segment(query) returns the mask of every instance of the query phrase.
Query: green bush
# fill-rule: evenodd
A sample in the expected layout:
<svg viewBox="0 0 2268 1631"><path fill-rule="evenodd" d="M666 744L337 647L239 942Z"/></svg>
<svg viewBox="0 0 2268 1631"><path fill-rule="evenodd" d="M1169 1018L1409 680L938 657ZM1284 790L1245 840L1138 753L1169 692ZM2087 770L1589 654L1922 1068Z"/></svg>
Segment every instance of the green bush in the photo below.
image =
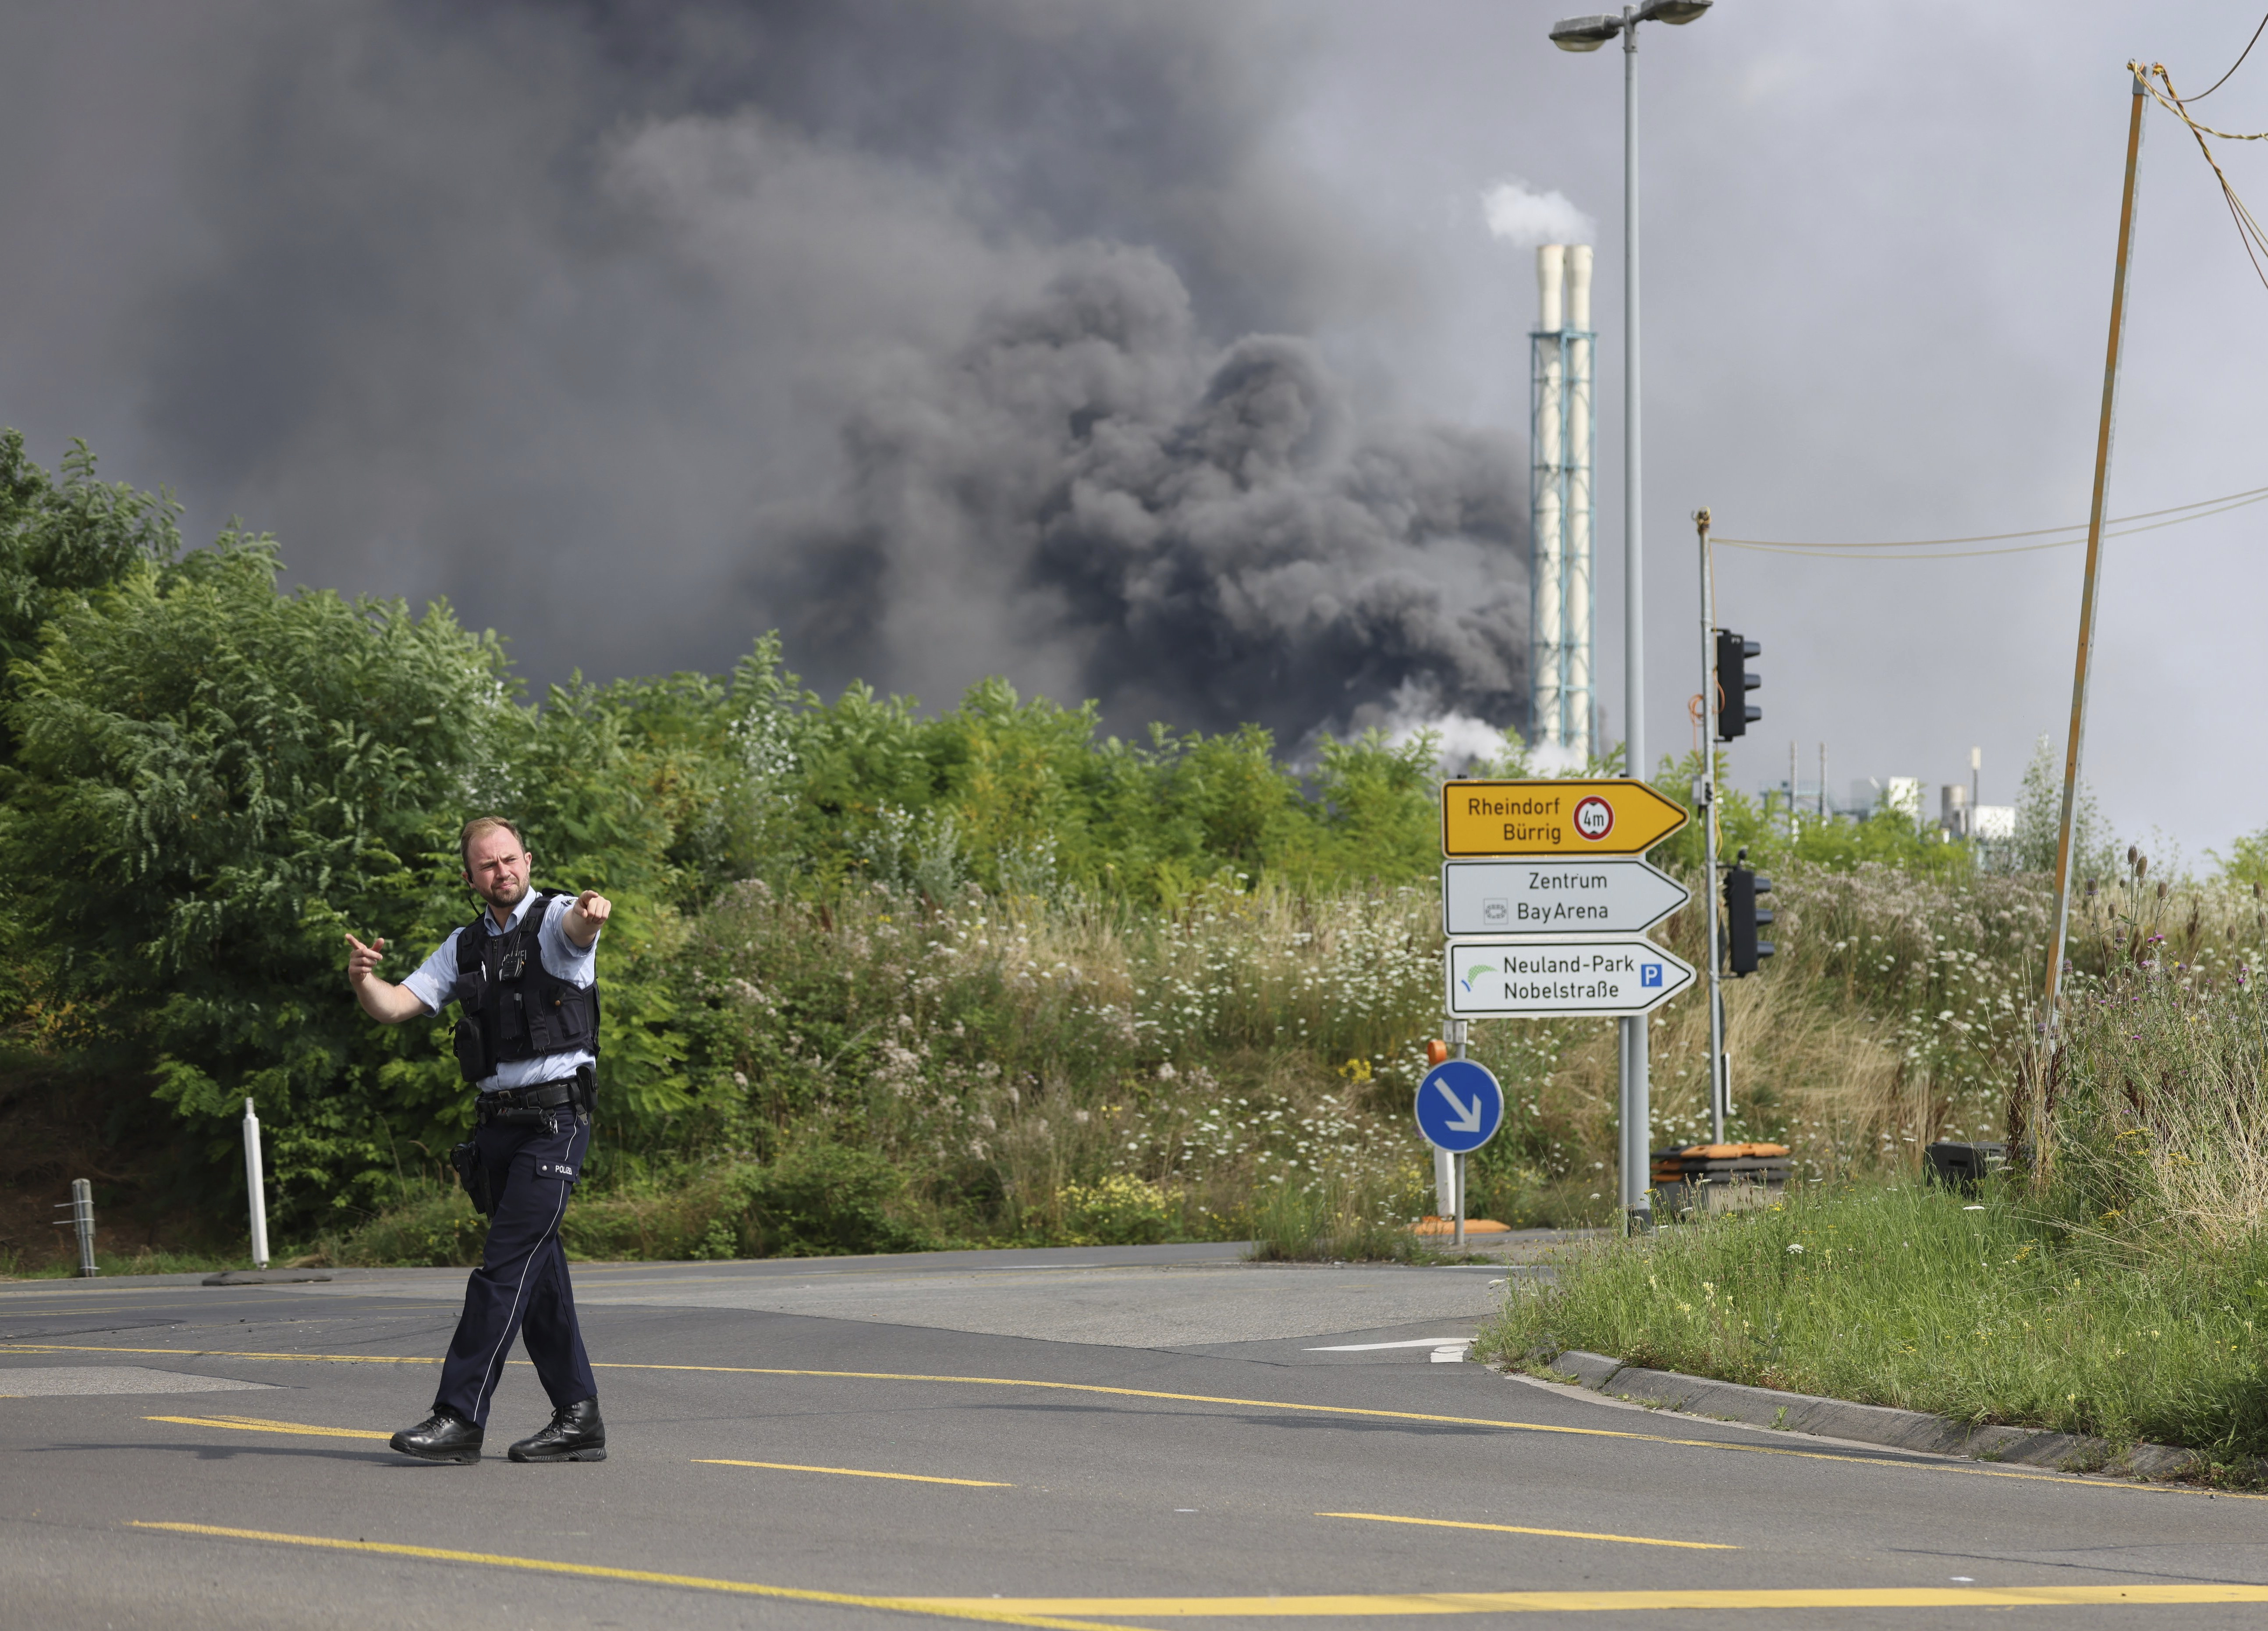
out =
<svg viewBox="0 0 2268 1631"><path fill-rule="evenodd" d="M937 1244L926 1232L900 1221L893 1208L905 1196L905 1176L887 1159L873 1152L816 1140L793 1144L751 1183L740 1237L746 1255L805 1257L922 1251Z"/></svg>
<svg viewBox="0 0 2268 1631"><path fill-rule="evenodd" d="M1264 731L1106 739L1093 703L1068 708L988 679L937 717L854 685L831 704L801 689L768 636L733 672L557 686L527 706L497 639L460 628L447 609L281 589L274 542L234 533L185 553L165 501L97 483L83 449L51 480L8 432L0 438L0 990L46 1078L83 1067L142 1082L189 1125L211 1227L240 1213L234 1124L248 1095L269 1131L277 1232L341 1236L393 1203L403 1172L462 1135L471 1110L435 1022L384 1030L362 1018L342 980L344 934L386 938L394 978L473 913L458 879L453 835L474 809L499 809L522 821L541 886L601 889L615 901L604 956L608 1032L599 1071L607 1133L591 1176L602 1191L732 1148L766 1157L802 1132L896 1157L856 1101L893 1059L871 1015L816 968L769 1040L716 1022L714 900L755 879L827 923L836 903L880 886L901 924L961 906L967 888L1013 909L1203 913L1264 880L1327 889L1344 879L1412 882L1432 870L1431 743L1324 742L1311 797ZM1037 1080L1131 1051L1064 1029L1049 1041L1086 1061L1035 1060ZM945 1155L922 1182L976 1192L998 1181ZM964 987L972 1018L1012 1006ZM1046 1209L1054 1185L1002 1204Z"/></svg>
<svg viewBox="0 0 2268 1631"><path fill-rule="evenodd" d="M1092 1184L1066 1185L1059 1193L1058 1203L1068 1245L1116 1245L1159 1244L1176 1237L1184 1228L1178 1209L1158 1185L1129 1174L1105 1175Z"/></svg>
<svg viewBox="0 0 2268 1631"><path fill-rule="evenodd" d="M461 1188L453 1182L445 1186L436 1182L409 1185L404 1198L351 1232L325 1245L323 1256L340 1266L468 1266L480 1261L486 1236L486 1221L475 1213Z"/></svg>

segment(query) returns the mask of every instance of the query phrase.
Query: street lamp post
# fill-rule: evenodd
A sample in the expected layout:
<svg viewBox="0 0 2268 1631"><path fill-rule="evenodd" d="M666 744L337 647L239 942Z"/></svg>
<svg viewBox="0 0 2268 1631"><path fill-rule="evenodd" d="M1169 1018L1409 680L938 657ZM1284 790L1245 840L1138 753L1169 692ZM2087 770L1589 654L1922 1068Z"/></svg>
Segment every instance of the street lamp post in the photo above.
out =
<svg viewBox="0 0 2268 1631"><path fill-rule="evenodd" d="M1596 14L1564 19L1551 27L1550 40L1565 51L1590 52L1621 36L1625 63L1624 260L1625 354L1624 418L1625 774L1638 778L1646 773L1643 720L1643 647L1639 303L1639 236L1636 59L1639 23L1690 24L1708 10L1713 0L1646 0L1624 6L1620 14ZM1642 1015L1620 1020L1620 1148L1619 1200L1626 1228L1636 1233L1650 1229L1650 1096L1647 1019Z"/></svg>

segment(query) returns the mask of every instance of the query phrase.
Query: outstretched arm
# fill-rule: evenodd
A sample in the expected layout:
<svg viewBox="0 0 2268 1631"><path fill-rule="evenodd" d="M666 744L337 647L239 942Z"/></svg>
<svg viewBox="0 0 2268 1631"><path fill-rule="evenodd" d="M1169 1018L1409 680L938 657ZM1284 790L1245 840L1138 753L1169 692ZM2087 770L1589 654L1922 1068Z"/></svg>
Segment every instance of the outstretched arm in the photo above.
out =
<svg viewBox="0 0 2268 1631"><path fill-rule="evenodd" d="M564 916L561 926L567 937L579 948L587 949L594 943L601 927L611 913L611 903L595 891L586 889L579 895L575 904Z"/></svg>
<svg viewBox="0 0 2268 1631"><path fill-rule="evenodd" d="M405 987L382 979L373 971L385 955L386 941L379 937L374 946L365 945L351 934L345 936L350 949L346 974L363 1011L383 1024L397 1024L429 1014L424 1003Z"/></svg>

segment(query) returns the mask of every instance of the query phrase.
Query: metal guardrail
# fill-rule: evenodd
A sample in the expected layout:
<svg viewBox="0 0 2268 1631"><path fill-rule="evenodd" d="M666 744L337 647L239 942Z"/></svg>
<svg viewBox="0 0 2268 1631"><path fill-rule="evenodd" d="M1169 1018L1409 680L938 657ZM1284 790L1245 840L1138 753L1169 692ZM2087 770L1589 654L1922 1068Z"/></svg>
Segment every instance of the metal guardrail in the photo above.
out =
<svg viewBox="0 0 2268 1631"><path fill-rule="evenodd" d="M91 1183L85 1179L76 1179L71 1184L72 1199L66 1203L56 1203L56 1209L70 1208L70 1217L55 1221L55 1227L72 1227L76 1231L79 1258L79 1274L83 1277L96 1277L99 1273L95 1258L95 1222Z"/></svg>

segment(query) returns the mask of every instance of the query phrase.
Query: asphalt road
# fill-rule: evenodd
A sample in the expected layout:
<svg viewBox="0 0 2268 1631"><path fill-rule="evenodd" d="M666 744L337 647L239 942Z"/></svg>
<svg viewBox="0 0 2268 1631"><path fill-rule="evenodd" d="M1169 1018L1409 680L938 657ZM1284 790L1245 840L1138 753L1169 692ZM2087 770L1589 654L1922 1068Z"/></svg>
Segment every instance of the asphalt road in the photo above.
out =
<svg viewBox="0 0 2268 1631"><path fill-rule="evenodd" d="M1221 1248L1135 1248L724 1265L583 1266L576 1275L613 1452L604 1465L514 1466L500 1451L548 1413L525 1363L504 1383L483 1464L436 1467L390 1453L384 1436L423 1414L462 1284L457 1270L342 1273L327 1284L212 1288L177 1281L18 1282L0 1287L0 1627L881 1627L955 1619L1020 1625L1219 1627L1266 1620L1415 1626L1447 1615L1554 1614L1587 1626L1837 1625L2258 1626L2268 1613L2268 1502L1944 1461L1640 1411L1513 1379L1454 1358L1520 1267L1270 1267L1237 1263Z"/></svg>

